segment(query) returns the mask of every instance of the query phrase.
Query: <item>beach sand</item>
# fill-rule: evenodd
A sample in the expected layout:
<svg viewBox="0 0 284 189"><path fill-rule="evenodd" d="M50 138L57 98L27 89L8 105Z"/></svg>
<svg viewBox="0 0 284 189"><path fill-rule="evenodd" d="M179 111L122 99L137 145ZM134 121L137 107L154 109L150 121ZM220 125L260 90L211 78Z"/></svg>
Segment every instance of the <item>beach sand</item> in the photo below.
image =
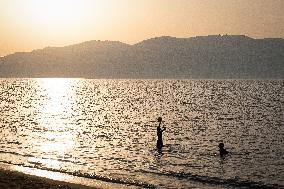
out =
<svg viewBox="0 0 284 189"><path fill-rule="evenodd" d="M81 189L89 189L94 188L96 187L91 187L75 184L65 182L61 181L57 181L41 177L33 176L18 172L5 170L1 169L0 172L0 189L76 189L74 188Z"/></svg>
<svg viewBox="0 0 284 189"><path fill-rule="evenodd" d="M0 162L0 189L98 189L96 188L105 189L118 189L123 188L134 189L138 187L126 185L108 182L103 181L94 179L90 179L79 177L71 176L66 174L49 171L42 170L7 164Z"/></svg>

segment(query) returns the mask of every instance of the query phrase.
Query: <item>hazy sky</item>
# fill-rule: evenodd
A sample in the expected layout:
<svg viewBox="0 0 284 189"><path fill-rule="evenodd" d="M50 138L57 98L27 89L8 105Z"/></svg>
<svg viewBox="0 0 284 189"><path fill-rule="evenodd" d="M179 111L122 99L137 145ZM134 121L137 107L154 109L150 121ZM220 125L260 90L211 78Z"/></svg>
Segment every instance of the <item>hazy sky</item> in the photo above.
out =
<svg viewBox="0 0 284 189"><path fill-rule="evenodd" d="M244 34L255 38L274 37L279 37L284 38L284 0L0 0L0 56L19 51L27 51L48 46L63 46L90 40L117 40L131 44L153 37L167 35L179 37L189 37L201 35L218 34Z"/></svg>

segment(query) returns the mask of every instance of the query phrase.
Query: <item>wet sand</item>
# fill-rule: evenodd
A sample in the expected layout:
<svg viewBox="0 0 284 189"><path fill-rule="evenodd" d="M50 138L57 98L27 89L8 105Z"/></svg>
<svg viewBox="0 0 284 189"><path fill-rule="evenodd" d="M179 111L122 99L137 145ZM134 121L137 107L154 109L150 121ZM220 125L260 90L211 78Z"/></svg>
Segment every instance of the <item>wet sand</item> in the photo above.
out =
<svg viewBox="0 0 284 189"><path fill-rule="evenodd" d="M9 171L1 169L0 170L0 188L3 189L40 189L38 188L45 189L89 189L94 188L96 187L91 187L75 184L59 181L57 181L45 178L29 175L22 173L13 171Z"/></svg>
<svg viewBox="0 0 284 189"><path fill-rule="evenodd" d="M103 180L90 179L82 177L78 177L62 173L44 170L33 168L25 167L17 165L13 165L6 163L0 162L0 189L67 189L112 189L119 189L123 188L132 189L136 189L140 187L117 183L102 181Z"/></svg>

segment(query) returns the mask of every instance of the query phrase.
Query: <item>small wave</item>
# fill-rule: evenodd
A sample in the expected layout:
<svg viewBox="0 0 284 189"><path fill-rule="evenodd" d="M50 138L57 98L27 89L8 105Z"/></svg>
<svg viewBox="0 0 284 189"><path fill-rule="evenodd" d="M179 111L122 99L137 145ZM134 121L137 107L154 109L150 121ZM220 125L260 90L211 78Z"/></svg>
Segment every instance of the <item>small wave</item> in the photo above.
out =
<svg viewBox="0 0 284 189"><path fill-rule="evenodd" d="M0 153L6 154L10 154L24 157L33 157L35 156L25 154L21 154L16 152L12 152L2 151L0 149Z"/></svg>
<svg viewBox="0 0 284 189"><path fill-rule="evenodd" d="M10 161L0 160L0 163L3 163L12 165L25 167L30 168L35 168L41 170L56 172L65 174L69 175L83 178L92 179L108 182L119 184L123 184L124 185L141 187L146 188L156 188L156 186L143 182L135 180L129 179L113 178L100 175L94 173L92 174L87 173L83 173L79 171L75 171L73 172L65 170L60 170L49 168L39 166L41 165L34 164L33 166L22 164L24 163L17 163Z"/></svg>
<svg viewBox="0 0 284 189"><path fill-rule="evenodd" d="M35 156L28 154L23 154L15 152L1 151L0 149L0 153L7 154L9 154L19 156L33 158L37 158L43 160L52 160L60 162L70 163L77 164L82 164L82 162L81 161L77 161L65 159L59 158L45 158L43 157L39 158L36 156ZM31 163L33 162L28 162Z"/></svg>
<svg viewBox="0 0 284 189"><path fill-rule="evenodd" d="M240 180L236 178L232 179L223 179L215 177L212 177L197 175L189 173L182 173L172 172L162 173L147 171L141 171L145 173L160 175L160 176L164 176L173 177L180 179L187 179L192 180L198 182L214 185L222 185L232 187L236 187L252 189L256 189L260 188L265 189L277 189L284 188L284 186L276 184L266 184L259 182L250 181L244 180Z"/></svg>
<svg viewBox="0 0 284 189"><path fill-rule="evenodd" d="M19 145L23 144L18 141L10 141L6 143L9 144L13 144Z"/></svg>

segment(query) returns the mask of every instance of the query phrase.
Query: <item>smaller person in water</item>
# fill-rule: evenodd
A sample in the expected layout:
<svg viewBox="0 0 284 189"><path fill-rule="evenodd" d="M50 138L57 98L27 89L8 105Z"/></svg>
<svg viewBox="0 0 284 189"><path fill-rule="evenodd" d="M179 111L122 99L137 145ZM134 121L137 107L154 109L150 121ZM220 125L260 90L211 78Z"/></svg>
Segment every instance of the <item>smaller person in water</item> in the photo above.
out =
<svg viewBox="0 0 284 189"><path fill-rule="evenodd" d="M163 147L163 141L162 137L163 131L167 130L166 129L165 126L162 130L161 125L162 119L160 116L158 119L159 124L157 128L157 138L158 136L157 144L157 148L160 149Z"/></svg>
<svg viewBox="0 0 284 189"><path fill-rule="evenodd" d="M229 152L224 148L224 144L223 143L219 143L218 147L219 147L220 156L222 156L228 154Z"/></svg>

